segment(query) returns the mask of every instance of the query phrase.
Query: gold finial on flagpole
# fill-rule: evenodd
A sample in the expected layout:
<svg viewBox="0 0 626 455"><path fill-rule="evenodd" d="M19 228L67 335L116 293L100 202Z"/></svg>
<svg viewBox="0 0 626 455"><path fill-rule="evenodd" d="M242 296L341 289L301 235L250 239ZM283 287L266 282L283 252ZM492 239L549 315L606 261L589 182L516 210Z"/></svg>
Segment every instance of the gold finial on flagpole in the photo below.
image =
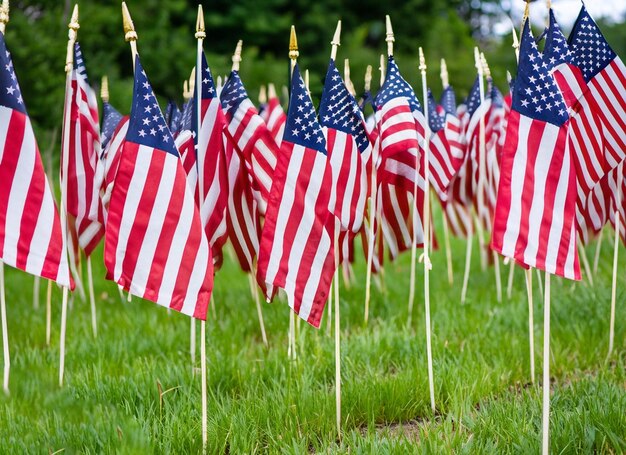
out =
<svg viewBox="0 0 626 455"><path fill-rule="evenodd" d="M443 57L441 60L441 66L440 75L443 87L445 89L449 87L449 78L446 60Z"/></svg>
<svg viewBox="0 0 626 455"><path fill-rule="evenodd" d="M206 37L204 17L203 13L203 9L201 4L199 4L198 7L195 38L198 39L203 39Z"/></svg>
<svg viewBox="0 0 626 455"><path fill-rule="evenodd" d="M189 89L189 82L188 80L184 80L183 85L183 97L185 102L187 102L191 97L191 93Z"/></svg>
<svg viewBox="0 0 626 455"><path fill-rule="evenodd" d="M0 32L4 34L5 32L7 22L8 24L9 18L9 0L3 0L1 5L0 8Z"/></svg>
<svg viewBox="0 0 626 455"><path fill-rule="evenodd" d="M371 87L372 75L372 67L371 65L367 65L366 70L364 81L364 89L365 91L369 91Z"/></svg>
<svg viewBox="0 0 626 455"><path fill-rule="evenodd" d="M341 25L341 20L338 20L338 22L336 28L335 33L331 42L331 59L335 61L338 48L341 44L340 45Z"/></svg>
<svg viewBox="0 0 626 455"><path fill-rule="evenodd" d="M75 4L73 10L70 21L68 25L68 41L66 57L66 64L65 69L66 73L72 70L73 65L74 61L74 46L76 42L77 36L77 32L80 27L78 22L79 16L78 4Z"/></svg>
<svg viewBox="0 0 626 455"><path fill-rule="evenodd" d="M267 102L267 94L265 85L261 85L258 98L260 104L266 104Z"/></svg>
<svg viewBox="0 0 626 455"><path fill-rule="evenodd" d="M532 0L526 0L526 3L523 16L522 23L523 24L529 16L530 8L530 1Z"/></svg>
<svg viewBox="0 0 626 455"><path fill-rule="evenodd" d="M194 66L190 74L188 88L189 86L189 96L190 100L193 97L195 88L196 78L196 67Z"/></svg>
<svg viewBox="0 0 626 455"><path fill-rule="evenodd" d="M356 90L355 92L354 86L351 80L349 59L344 59L344 77L346 88L347 88L349 93L354 96L356 95Z"/></svg>
<svg viewBox="0 0 626 455"><path fill-rule="evenodd" d="M517 31L514 25L512 23L512 33L513 43L512 47L513 47L516 54L516 56L519 60L519 51L520 45L517 33Z"/></svg>
<svg viewBox="0 0 626 455"><path fill-rule="evenodd" d="M133 61L133 68L136 59L137 53L137 44L138 36L135 30L134 25L127 6L125 2L122 2L123 27L125 35L125 40L130 43L131 50Z"/></svg>
<svg viewBox="0 0 626 455"><path fill-rule="evenodd" d="M105 74L101 79L101 83L100 96L103 102L108 102L109 100L109 95L108 78Z"/></svg>
<svg viewBox="0 0 626 455"><path fill-rule="evenodd" d="M507 79L507 83L510 84L512 80L512 76L510 72L507 70L506 77Z"/></svg>
<svg viewBox="0 0 626 455"><path fill-rule="evenodd" d="M310 70L306 69L304 75L304 81L306 89L310 97L309 80L309 71Z"/></svg>
<svg viewBox="0 0 626 455"><path fill-rule="evenodd" d="M552 7L551 4L551 0L547 0L547 8L549 11Z"/></svg>
<svg viewBox="0 0 626 455"><path fill-rule="evenodd" d="M385 79L385 58L384 54L380 54L380 63L379 67L380 73L380 87L382 87L384 83Z"/></svg>
<svg viewBox="0 0 626 455"><path fill-rule="evenodd" d="M241 60L242 62L241 52L242 54L242 40L238 40L235 51L232 57L232 66L231 70L234 71L239 71L240 65Z"/></svg>
<svg viewBox="0 0 626 455"><path fill-rule="evenodd" d="M481 61L481 65L483 69L483 73L487 78L491 78L491 74L490 69L484 54L485 53L481 52L480 57Z"/></svg>
<svg viewBox="0 0 626 455"><path fill-rule="evenodd" d="M277 97L277 93L275 87L276 86L272 83L269 83L268 86L268 99L278 98Z"/></svg>
<svg viewBox="0 0 626 455"><path fill-rule="evenodd" d="M385 19L386 25L386 37L385 41L387 42L387 55L392 57L393 53L393 44L395 40L395 39L389 15L386 15Z"/></svg>
<svg viewBox="0 0 626 455"><path fill-rule="evenodd" d="M289 57L291 61L291 66L292 71L296 63L297 58L299 57L299 53L297 40L295 26L292 24L290 33L289 52Z"/></svg>
<svg viewBox="0 0 626 455"><path fill-rule="evenodd" d="M426 65L424 53L422 48L420 45L419 50L419 69L423 76L424 75L426 74L427 67Z"/></svg>
<svg viewBox="0 0 626 455"><path fill-rule="evenodd" d="M480 56L480 52L477 46L476 48L475 46L474 51L475 67L477 70L479 77L483 77L483 68Z"/></svg>

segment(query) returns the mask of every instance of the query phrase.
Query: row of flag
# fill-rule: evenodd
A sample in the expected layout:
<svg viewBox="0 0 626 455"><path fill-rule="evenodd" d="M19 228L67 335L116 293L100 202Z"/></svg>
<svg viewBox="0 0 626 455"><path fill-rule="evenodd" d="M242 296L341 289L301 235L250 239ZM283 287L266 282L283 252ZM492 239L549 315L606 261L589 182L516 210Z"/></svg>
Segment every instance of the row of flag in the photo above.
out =
<svg viewBox="0 0 626 455"><path fill-rule="evenodd" d="M485 86L481 69L468 98L458 106L453 87L447 84L438 103L430 91L423 106L390 54L380 91L374 96L367 90L358 100L331 57L317 112L296 61L293 66L288 110L286 114L273 89L267 102L257 108L252 102L235 67L222 86L216 85L202 48L198 51L193 94L180 110L172 103L163 115L138 54L134 59L134 87L130 116L122 116L108 101L103 103L102 129L96 96L89 83L80 47L77 42L65 100L61 177L62 197L60 217L44 170L4 37L0 36L0 58L4 67L0 74L0 172L3 189L0 199L0 252L5 263L66 286L80 284L75 265L82 254L89 256L103 238L107 277L132 294L200 319L205 319L213 286L214 272L222 265L224 244L230 239L241 269L252 274L269 301L282 289L291 308L302 318L318 328L336 268L355 259L355 238L361 234L365 253L373 246L372 272L381 271L387 250L391 261L414 244L424 245L425 222L424 203L431 185L454 236L470 236L476 229L491 234L490 248L526 267L533 267L571 279L581 279L577 243L586 243L620 212L624 219L624 159L626 155L626 69L583 6L569 38L565 38L551 10L547 31L535 39L527 19L522 29L518 71L506 96L501 94L488 73ZM626 227L617 225L625 241Z"/></svg>

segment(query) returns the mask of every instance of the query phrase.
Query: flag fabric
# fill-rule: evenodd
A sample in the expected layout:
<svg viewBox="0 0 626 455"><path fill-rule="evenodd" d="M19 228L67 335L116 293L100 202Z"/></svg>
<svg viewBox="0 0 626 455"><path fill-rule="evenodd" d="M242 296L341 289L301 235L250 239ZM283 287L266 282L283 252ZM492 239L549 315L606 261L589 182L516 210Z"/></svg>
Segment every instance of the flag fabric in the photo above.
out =
<svg viewBox="0 0 626 455"><path fill-rule="evenodd" d="M318 328L327 297L335 268L333 249L334 216L329 210L332 181L332 173L326 153L326 144L322 130L317 120L314 107L301 76L299 68L295 65L292 76L291 94L287 120L280 153L276 167L261 239L258 262L258 281L267 283L269 292L274 286L285 289L290 306L301 318Z"/></svg>
<svg viewBox="0 0 626 455"><path fill-rule="evenodd" d="M123 117L121 113L107 101L103 101L103 115L101 137L101 157L102 157L107 146Z"/></svg>
<svg viewBox="0 0 626 455"><path fill-rule="evenodd" d="M526 266L534 267L566 278L580 280L580 269L576 245L576 190L575 171L569 149L568 132L568 115L557 86L550 76L542 55L538 50L527 19L524 24L521 40L519 66L513 94L513 101L502 159L502 165L491 245L493 250Z"/></svg>
<svg viewBox="0 0 626 455"><path fill-rule="evenodd" d="M331 59L328 67L319 110L320 124L325 135L330 164L332 171L332 181L331 198L329 207L340 221L340 229L356 234L362 226L368 187L366 164L372 153L372 149L361 112L355 99L349 92L335 65L335 62ZM308 121L298 116L295 121Z"/></svg>
<svg viewBox="0 0 626 455"><path fill-rule="evenodd" d="M179 152L184 169L187 176L188 184L192 191L196 192L198 181L198 169L196 161L195 138L195 133L193 129L194 99L188 101L185 105L177 126L178 132L175 136L175 144Z"/></svg>
<svg viewBox="0 0 626 455"><path fill-rule="evenodd" d="M287 117L282 107L280 100L277 95L273 84L269 84L268 89L268 97L269 95L267 106L263 113L263 118L268 128L278 147L281 147L282 140L287 119Z"/></svg>
<svg viewBox="0 0 626 455"><path fill-rule="evenodd" d="M61 178L68 180L62 185L66 192L64 199L67 205L68 227L71 237L84 252L88 258L104 235L103 217L99 195L99 189L96 185L95 177L97 162L101 153L98 107L95 93L89 84L83 57L79 44L75 42L74 51L74 65L71 71L71 85L65 99L64 116L69 119L69 131L63 134L62 143L62 154L66 154L67 169L61 169ZM79 251L74 251L74 257L78 257Z"/></svg>
<svg viewBox="0 0 626 455"><path fill-rule="evenodd" d="M0 134L0 188L0 259L6 264L31 274L52 280L61 285L74 289L74 281L70 275L64 231L54 200L50 184L46 176L30 120L28 116L10 54L6 47L4 35L0 33L0 61L2 68L0 72L0 115L2 127Z"/></svg>
<svg viewBox="0 0 626 455"><path fill-rule="evenodd" d="M200 214L216 265L221 265L222 248L228 238L226 218L226 209L228 202L228 163L225 153L223 132L226 126L226 121L212 75L203 51L201 57L201 72L197 77L200 84L196 83L196 93L200 92L200 97L194 96L194 106L193 127L196 135L198 178L198 202L200 209Z"/></svg>
<svg viewBox="0 0 626 455"><path fill-rule="evenodd" d="M99 189L99 193L101 202L104 224L106 224L110 199L121 155L129 125L130 116L124 116L118 123L106 147L103 151L96 170L96 185Z"/></svg>
<svg viewBox="0 0 626 455"><path fill-rule="evenodd" d="M250 186L261 215L265 214L268 199L272 184L272 180L279 149L271 133L251 101L237 71L233 71L229 77L221 92L221 98L222 106L227 122L225 133L244 161L247 168L246 175L250 176Z"/></svg>
<svg viewBox="0 0 626 455"><path fill-rule="evenodd" d="M205 319L213 283L213 270L211 253L194 199L193 192L189 189L179 155L146 75L137 56L135 62L135 78L129 128L122 151L111 197L105 237L105 263L108 276L132 294L200 319Z"/></svg>

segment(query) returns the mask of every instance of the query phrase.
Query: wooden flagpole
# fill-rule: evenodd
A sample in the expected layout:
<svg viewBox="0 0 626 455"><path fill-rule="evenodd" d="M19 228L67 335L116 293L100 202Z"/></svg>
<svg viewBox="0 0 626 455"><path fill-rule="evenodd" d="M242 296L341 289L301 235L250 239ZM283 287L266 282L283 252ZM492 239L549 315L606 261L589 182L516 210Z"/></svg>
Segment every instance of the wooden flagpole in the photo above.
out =
<svg viewBox="0 0 626 455"><path fill-rule="evenodd" d="M6 395L9 395L9 386L10 364L10 354L9 350L8 329L6 310L5 283L4 270L4 263L0 261L0 307L2 330L3 354L4 363L3 376L3 388Z"/></svg>
<svg viewBox="0 0 626 455"><path fill-rule="evenodd" d="M543 363L543 381L542 385L543 393L542 420L542 455L549 455L549 429L550 407L550 303L550 291L550 283L551 275L546 271L545 278L544 316Z"/></svg>
<svg viewBox="0 0 626 455"><path fill-rule="evenodd" d="M201 319L200 325L201 389L201 421L202 443L202 454L206 453L208 438L207 387L206 330L206 321ZM206 36L203 10L202 5L198 5L195 37L197 41L196 63L195 80L194 88L197 102L201 101L202 89L202 65L203 41ZM198 126L197 137L200 133L201 115L199 108L196 113L197 117L196 122ZM203 173L200 173L198 189L204 188ZM203 191L199 189L199 201L201 207L204 200ZM195 330L195 320L193 325Z"/></svg>
<svg viewBox="0 0 626 455"><path fill-rule="evenodd" d="M617 185L617 189L615 219L615 232L614 247L613 270L612 281L610 319L609 328L609 340L608 357L612 354L614 343L615 320L616 302L617 275L618 265L618 259L620 235L621 223L619 206L621 208L622 200L621 202L622 178L623 180L622 173L618 173Z"/></svg>
<svg viewBox="0 0 626 455"><path fill-rule="evenodd" d="M593 269L593 275L597 275L598 271L600 255L602 245L603 241L603 237L604 229L601 229L597 238L596 248L594 256Z"/></svg>
<svg viewBox="0 0 626 455"><path fill-rule="evenodd" d="M509 273L507 283L507 299L511 300L514 277L515 267L515 261L511 260L508 261L509 269ZM508 259L509 258L505 258L505 266L506 264L506 259Z"/></svg>
<svg viewBox="0 0 626 455"><path fill-rule="evenodd" d="M51 330L51 307L52 285L52 281L48 280L47 290L46 295L46 346L50 346Z"/></svg>
<svg viewBox="0 0 626 455"><path fill-rule="evenodd" d="M74 45L76 41L77 31L80 27L78 21L78 5L74 5L72 16L68 25L68 39L66 59L66 93L72 90L71 85L71 73L73 65ZM60 347L59 384L62 387L64 379L65 349L68 297L68 287L63 287L62 309L61 314ZM69 165L69 158L67 153L63 153L62 164L64 177L62 183L61 208L60 213L62 230L65 245L67 245L67 222L66 205L67 191L67 172ZM69 143L69 138L70 128L69 124L70 120L69 116L65 116L63 128L64 143ZM73 264L72 256L70 253L70 268Z"/></svg>
<svg viewBox="0 0 626 455"><path fill-rule="evenodd" d="M585 248L579 238L577 242L579 254L588 281L591 286L593 286L593 277L591 271L590 263L589 263Z"/></svg>
<svg viewBox="0 0 626 455"><path fill-rule="evenodd" d="M290 30L289 53L288 55L290 60L290 79L292 78L292 74L296 64L299 55L297 39L295 27L293 24ZM296 360L297 356L295 334L295 314L293 309L289 308L289 342L288 357L293 360Z"/></svg>
<svg viewBox="0 0 626 455"><path fill-rule="evenodd" d="M373 146L371 158L371 171L370 182L371 192L369 200L369 225L367 226L368 234L367 268L366 273L364 312L364 322L366 326L369 319L369 307L371 292L371 283L373 258L375 247L375 234L374 230L377 213L376 207L377 191L376 161L377 157L377 145L379 142L378 140ZM371 89L372 68L369 64L365 77L365 90ZM382 88L384 81L384 55L380 55L380 84Z"/></svg>
<svg viewBox="0 0 626 455"><path fill-rule="evenodd" d="M454 281L452 259L452 253L450 243L449 227L448 220L446 214L444 210L442 210L442 217L444 233L444 239L446 251L446 258L448 278L448 282L451 286ZM442 57L440 68L440 75L442 83L444 90L449 87L449 78L446 61Z"/></svg>
<svg viewBox="0 0 626 455"><path fill-rule="evenodd" d="M424 160L425 165L424 176L425 185L424 212L424 251L420 259L424 264L424 292L427 351L428 373L430 395L431 407L433 414L436 410L435 403L433 369L431 334L430 299L430 292L429 277L432 266L429 255L430 231L430 185L429 180L430 176L429 155L430 129L428 128L429 122L429 112L427 108L424 108L425 118L425 122L427 126L424 151L425 155ZM423 97L425 104L428 99L427 79L426 72L427 68L423 51L421 47L419 49L419 56L420 62L419 69L421 73L423 90ZM416 182L418 176L416 167Z"/></svg>
<svg viewBox="0 0 626 455"><path fill-rule="evenodd" d="M92 331L94 338L97 338L97 315L95 298L93 278L91 261L91 257L87 257L87 268L88 288L90 301L91 313L91 317Z"/></svg>
<svg viewBox="0 0 626 455"><path fill-rule="evenodd" d="M485 136L485 124L484 115L481 115L479 123L479 155L479 175L477 189L477 193L478 212L474 218L479 244L482 271L486 269L486 262L484 235L480 212L484 206L484 189L486 173L486 164L485 155L486 151ZM479 47L474 47L475 64L479 80L481 106L485 101L484 68L480 56Z"/></svg>
<svg viewBox="0 0 626 455"><path fill-rule="evenodd" d="M34 278L33 287L33 308L34 310L38 310L40 305L40 282L41 280L39 276L35 276Z"/></svg>
<svg viewBox="0 0 626 455"><path fill-rule="evenodd" d="M535 379L535 365L534 342L534 317L532 279L532 269L526 269L525 272L526 284L528 300L528 313L529 317L528 321L529 337L529 357L531 377L531 383L535 384L534 383Z"/></svg>

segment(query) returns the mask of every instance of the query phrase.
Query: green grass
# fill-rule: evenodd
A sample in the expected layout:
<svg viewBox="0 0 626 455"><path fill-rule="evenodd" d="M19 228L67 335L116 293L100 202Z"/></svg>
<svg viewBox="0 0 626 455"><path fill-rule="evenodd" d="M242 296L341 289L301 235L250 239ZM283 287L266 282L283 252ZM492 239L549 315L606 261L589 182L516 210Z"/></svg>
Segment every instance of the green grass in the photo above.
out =
<svg viewBox="0 0 626 455"><path fill-rule="evenodd" d="M444 254L434 253L431 283L434 368L437 414L431 414L428 393L423 305L422 270L418 268L418 292L412 329L406 329L410 254L386 268L386 293L373 288L370 325L363 325L364 265L361 259L355 267L358 282L349 290L341 289L343 404L343 441L336 440L334 399L334 345L323 318L320 332L302 323L298 337L298 360L287 360L288 308L283 302L263 306L270 348L264 349L247 279L229 259L217 276L214 297L217 317L208 320L208 415L209 453L539 453L541 442L541 359L543 306L539 290L535 288L536 385L529 385L527 306L522 270L517 270L512 298L498 305L495 298L493 269L482 272L475 256L467 303L462 306L459 299L465 248L463 241L454 241L455 285L448 286ZM95 262L99 338L91 335L89 305L76 298L68 317L66 385L58 388L58 345L61 292L54 288L52 343L45 346L45 283L41 290L41 308L32 311L32 277L7 268L7 306L12 361L10 397L0 397L0 453L129 453L197 453L201 451L201 400L199 375L192 376L189 351L189 319L148 302L121 303L114 285L105 281L99 253ZM626 281L624 253L620 262L615 352L607 361L612 250L607 239L595 287L552 279L552 378L551 453L626 453ZM509 268L503 268L503 287Z"/></svg>

